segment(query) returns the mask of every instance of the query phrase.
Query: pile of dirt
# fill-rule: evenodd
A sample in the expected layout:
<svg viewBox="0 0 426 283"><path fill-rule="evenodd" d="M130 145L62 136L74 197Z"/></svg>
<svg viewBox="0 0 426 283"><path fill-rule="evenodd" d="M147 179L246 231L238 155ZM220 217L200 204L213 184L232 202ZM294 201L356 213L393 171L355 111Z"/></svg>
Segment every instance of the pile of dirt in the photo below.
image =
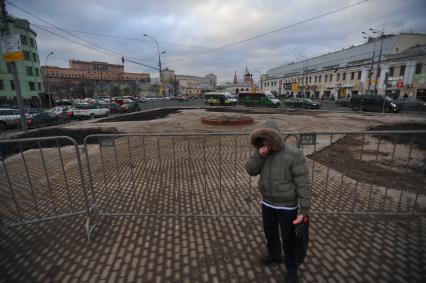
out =
<svg viewBox="0 0 426 283"><path fill-rule="evenodd" d="M134 113L132 114L122 115L115 117L103 119L97 122L115 122L136 121L145 121L159 119L164 118L171 114L181 113L180 112L181 108L163 108L161 109L157 109L146 111ZM194 108L184 108L187 109L196 109Z"/></svg>
<svg viewBox="0 0 426 283"><path fill-rule="evenodd" d="M386 162L377 162L374 160L360 160L359 155L362 145L362 137L359 135L347 135L330 145L312 154L308 155L309 158L349 177L360 182L377 185L390 188L399 189L403 188L407 190L416 192L419 186L419 175L426 179L426 173L422 166L402 166L394 165L392 171ZM381 138L390 142L409 146L413 146L426 151L426 134L420 134L413 135L409 134L399 134L397 139L395 134L379 134L372 136L378 140ZM408 130L426 130L426 124L402 124L382 125L367 129L373 131ZM377 154L387 156L392 154L392 152L375 152L372 154ZM369 154L365 149L363 154Z"/></svg>
<svg viewBox="0 0 426 283"><path fill-rule="evenodd" d="M421 149L426 151L426 133L420 133L415 135L409 134L399 134L397 137L393 134L388 134L374 135L374 137L383 139L394 143L401 144L405 144L409 145L411 143ZM381 125L369 128L368 130L373 131L414 131L419 130L426 131L426 124L408 123L401 123L399 124L385 125Z"/></svg>
<svg viewBox="0 0 426 283"><path fill-rule="evenodd" d="M18 139L34 138L49 137L66 136L75 140L79 144L83 144L86 136L96 134L117 134L119 133L117 129L112 127L110 128L82 128L78 129L58 128L55 127L51 128L43 128L38 130L32 131L15 136L12 138L13 140ZM32 141L16 143L5 143L1 144L0 151L0 157L5 157L14 154L19 153L23 151L31 149L55 147L62 146L72 145L73 144L70 140L64 139L51 139L43 141Z"/></svg>

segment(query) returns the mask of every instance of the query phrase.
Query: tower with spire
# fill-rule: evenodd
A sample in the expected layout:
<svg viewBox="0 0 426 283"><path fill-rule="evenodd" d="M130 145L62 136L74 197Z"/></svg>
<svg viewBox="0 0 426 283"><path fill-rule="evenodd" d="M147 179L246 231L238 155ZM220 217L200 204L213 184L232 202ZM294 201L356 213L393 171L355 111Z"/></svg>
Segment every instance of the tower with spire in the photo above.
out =
<svg viewBox="0 0 426 283"><path fill-rule="evenodd" d="M238 80L237 76L236 71L234 71L234 75L233 84L238 84Z"/></svg>
<svg viewBox="0 0 426 283"><path fill-rule="evenodd" d="M252 74L250 74L248 68L246 63L246 65L244 77L244 83L252 85L254 84L252 76Z"/></svg>

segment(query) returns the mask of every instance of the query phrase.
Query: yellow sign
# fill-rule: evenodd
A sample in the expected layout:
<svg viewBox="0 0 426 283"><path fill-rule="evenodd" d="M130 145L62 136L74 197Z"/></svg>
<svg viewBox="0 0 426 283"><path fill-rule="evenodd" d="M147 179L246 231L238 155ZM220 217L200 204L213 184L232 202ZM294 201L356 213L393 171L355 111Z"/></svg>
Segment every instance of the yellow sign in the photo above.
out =
<svg viewBox="0 0 426 283"><path fill-rule="evenodd" d="M293 92L297 92L299 90L299 86L297 82L293 82L291 88L291 89Z"/></svg>
<svg viewBox="0 0 426 283"><path fill-rule="evenodd" d="M24 60L24 56L22 51L20 51L16 52L3 54L3 58L4 62L10 62Z"/></svg>
<svg viewBox="0 0 426 283"><path fill-rule="evenodd" d="M256 86L252 86L252 87L251 89L254 94L256 91Z"/></svg>

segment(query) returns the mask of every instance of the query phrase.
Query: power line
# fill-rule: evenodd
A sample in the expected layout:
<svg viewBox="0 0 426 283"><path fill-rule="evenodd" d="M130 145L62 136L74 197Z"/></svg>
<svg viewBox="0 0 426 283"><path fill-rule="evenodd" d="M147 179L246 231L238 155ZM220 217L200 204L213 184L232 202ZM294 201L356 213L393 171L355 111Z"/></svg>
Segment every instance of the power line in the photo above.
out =
<svg viewBox="0 0 426 283"><path fill-rule="evenodd" d="M365 0L360 2L340 8L320 15L289 25L284 27L267 32L261 34L255 35L249 38L232 43L227 44L220 47L209 50L210 51L203 52L188 56L178 59L170 61L171 62L175 62L184 60L190 58L192 58L203 55L219 51L226 48L233 46L259 38L284 30L303 24L323 17L342 11L351 8L365 3L371 1L369 0Z"/></svg>
<svg viewBox="0 0 426 283"><path fill-rule="evenodd" d="M65 29L72 32L73 32L91 35L97 36L117 39L121 39L135 41L147 42L152 43L152 41L150 41L138 38L129 37L113 35L101 33L83 31L70 29ZM211 47L199 46L189 45L177 43L158 41L160 43L158 44L177 46L196 49L207 50L205 49L210 50L215 49ZM231 51L239 52L240 53L242 52L255 57L266 56L263 54L252 54L257 52L250 51L239 49L232 49ZM49 29L57 29L54 27L46 26L34 24L32 22L32 25ZM272 53L270 52L267 54L272 55L280 56L283 54L279 53Z"/></svg>
<svg viewBox="0 0 426 283"><path fill-rule="evenodd" d="M44 22L67 34L71 35L71 36L80 40L87 43L87 44L82 43L54 32L48 30L39 25L33 25L38 28L72 42L90 49L107 55L112 57L119 58L127 58L128 61L133 63L147 67L156 69L156 68L136 61L139 60L129 56L125 56L114 51L106 49L81 37L77 36L54 24L28 11L13 4L8 1L4 1L10 5ZM91 46L97 47L95 48Z"/></svg>

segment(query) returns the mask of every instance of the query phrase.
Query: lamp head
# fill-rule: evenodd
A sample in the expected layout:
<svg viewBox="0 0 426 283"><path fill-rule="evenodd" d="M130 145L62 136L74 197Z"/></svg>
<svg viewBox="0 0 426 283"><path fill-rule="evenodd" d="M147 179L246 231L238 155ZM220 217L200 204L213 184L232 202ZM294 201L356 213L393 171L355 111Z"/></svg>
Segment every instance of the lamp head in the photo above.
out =
<svg viewBox="0 0 426 283"><path fill-rule="evenodd" d="M142 34L146 37L149 35L146 34Z"/></svg>

